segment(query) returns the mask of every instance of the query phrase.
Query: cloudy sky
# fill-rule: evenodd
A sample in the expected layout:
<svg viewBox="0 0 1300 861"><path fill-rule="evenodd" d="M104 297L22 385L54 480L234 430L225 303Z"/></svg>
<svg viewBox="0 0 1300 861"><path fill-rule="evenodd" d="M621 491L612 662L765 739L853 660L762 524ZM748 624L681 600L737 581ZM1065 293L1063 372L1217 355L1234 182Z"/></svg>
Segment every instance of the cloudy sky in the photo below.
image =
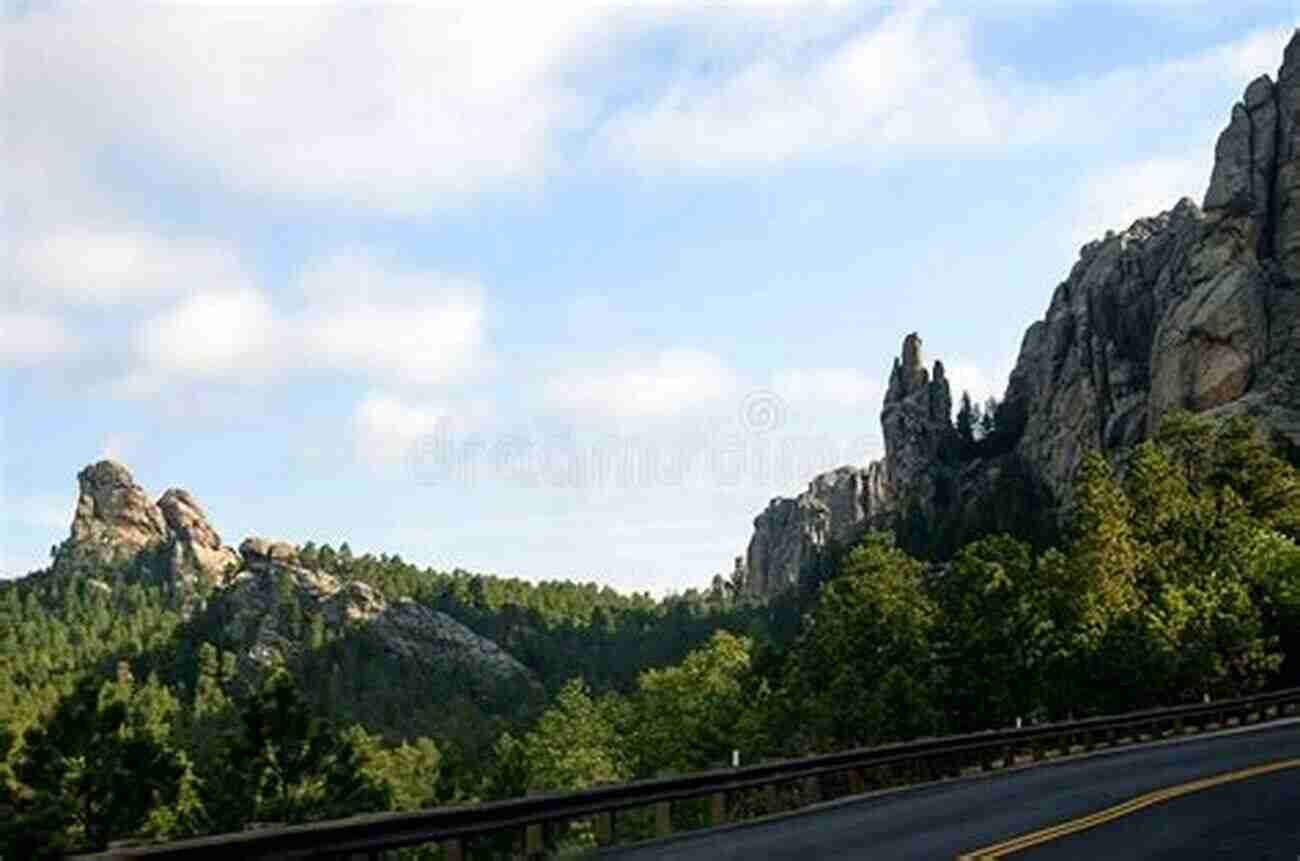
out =
<svg viewBox="0 0 1300 861"><path fill-rule="evenodd" d="M68 530L80 467L105 456L125 462L152 496L173 485L191 490L229 543L253 534L399 554L410 562L535 578L576 577L656 593L705 583L746 546L753 518L772 496L797 493L818 470L879 456L879 401L893 356L910 330L977 397L1001 393L1025 327L1040 315L1085 241L1205 192L1215 140L1247 82L1276 68L1298 14L1296 3L1152 2L1133 7L1032 1L848 5L776 0L715 4L625 2L362 7L321 4L6 5L3 50L5 282L0 314L0 574L37 569Z"/></svg>

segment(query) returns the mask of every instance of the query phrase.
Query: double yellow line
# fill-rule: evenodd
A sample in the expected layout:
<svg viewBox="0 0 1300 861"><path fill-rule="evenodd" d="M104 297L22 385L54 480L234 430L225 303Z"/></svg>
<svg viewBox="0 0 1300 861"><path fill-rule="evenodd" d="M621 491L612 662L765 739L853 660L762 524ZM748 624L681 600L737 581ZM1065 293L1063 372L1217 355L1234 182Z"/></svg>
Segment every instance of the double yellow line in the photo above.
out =
<svg viewBox="0 0 1300 861"><path fill-rule="evenodd" d="M1093 814L1020 836L1008 841L957 856L959 861L989 861L1108 822L1158 803L1212 787L1290 768L1300 767L1300 759L1291 759L1218 775L1155 791Z"/></svg>

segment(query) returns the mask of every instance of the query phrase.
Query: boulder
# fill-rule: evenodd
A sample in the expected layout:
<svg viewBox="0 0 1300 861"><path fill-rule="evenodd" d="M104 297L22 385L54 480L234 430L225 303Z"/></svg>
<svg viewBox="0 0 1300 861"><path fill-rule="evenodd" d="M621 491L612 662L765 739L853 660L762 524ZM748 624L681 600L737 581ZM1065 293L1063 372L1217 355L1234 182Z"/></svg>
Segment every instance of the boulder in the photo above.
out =
<svg viewBox="0 0 1300 861"><path fill-rule="evenodd" d="M183 583L192 584L200 579L219 584L229 572L239 566L240 558L234 550L222 543L220 536L207 520L203 510L191 494L182 489L170 488L156 503L169 529L171 544L170 563L172 576Z"/></svg>
<svg viewBox="0 0 1300 861"><path fill-rule="evenodd" d="M259 537L248 537L240 544L239 553L245 565L249 567L274 563L294 564L297 560L297 550L295 546L287 542L281 541L274 541Z"/></svg>

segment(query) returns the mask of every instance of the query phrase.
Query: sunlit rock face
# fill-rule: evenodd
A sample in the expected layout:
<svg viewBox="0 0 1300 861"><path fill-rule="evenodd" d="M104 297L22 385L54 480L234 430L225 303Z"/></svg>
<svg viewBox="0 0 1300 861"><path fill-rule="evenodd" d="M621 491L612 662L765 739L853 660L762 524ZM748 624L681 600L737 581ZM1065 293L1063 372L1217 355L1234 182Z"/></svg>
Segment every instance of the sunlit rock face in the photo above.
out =
<svg viewBox="0 0 1300 861"><path fill-rule="evenodd" d="M1300 346L1296 328L1300 318L1300 145L1296 113L1300 106L1300 39L1292 37L1276 82L1264 75L1249 84L1219 138L1203 208L1184 198L1173 209L1085 246L1068 279L1058 287L1044 319L1028 330L1006 397L1022 403L1028 420L1018 449L1063 499L1083 451L1094 446L1114 456L1143 438L1174 408L1216 415L1250 413L1269 434L1290 445L1300 444Z"/></svg>
<svg viewBox="0 0 1300 861"><path fill-rule="evenodd" d="M114 564L130 561L144 551L159 551L166 560L169 576L179 584L193 586L201 580L214 584L220 582L240 561L233 549L222 544L220 536L208 521L202 508L188 491L175 488L168 490L156 503L152 502L124 465L112 460L104 460L85 467L78 475L78 499L68 538L60 545L54 566L66 568L79 561Z"/></svg>
<svg viewBox="0 0 1300 861"><path fill-rule="evenodd" d="M191 494L181 489L173 488L166 491L157 503L171 534L171 551L169 559L172 575L176 580L191 585L200 580L218 584L239 565L239 556L233 549L223 544L220 536L209 523L203 510Z"/></svg>
<svg viewBox="0 0 1300 861"><path fill-rule="evenodd" d="M945 461L952 397L939 362L927 373L918 337L909 334L892 369L882 413L885 458L866 467L846 467L815 480L809 490L794 499L775 499L757 519L744 571L750 593L769 596L797 582L812 550L825 544L833 532L848 534L891 523L890 515L906 510L929 522L978 509L1000 473L1016 462L1061 506L1069 499L1071 483L1084 453L1095 448L1115 459L1151 432L1167 412L1180 408L1216 416L1247 413L1280 444L1300 447L1300 32L1287 45L1278 77L1261 76L1248 85L1218 140L1203 206L1184 198L1169 210L1084 245L1067 278L1054 289L1044 317L1026 330L1000 413L1014 439L1009 451L957 465ZM851 495L852 526L829 527L831 500Z"/></svg>
<svg viewBox="0 0 1300 861"><path fill-rule="evenodd" d="M79 492L69 537L65 543L65 550L111 564L130 558L140 551L165 542L170 535L161 511L148 497L125 466L112 460L104 460L84 468L77 476Z"/></svg>

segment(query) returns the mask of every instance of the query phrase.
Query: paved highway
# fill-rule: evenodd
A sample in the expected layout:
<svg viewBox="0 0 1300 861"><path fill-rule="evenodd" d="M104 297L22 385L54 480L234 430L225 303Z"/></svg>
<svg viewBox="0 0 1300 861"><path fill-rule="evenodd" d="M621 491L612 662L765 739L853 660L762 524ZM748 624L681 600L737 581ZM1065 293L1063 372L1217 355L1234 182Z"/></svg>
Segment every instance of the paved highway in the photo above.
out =
<svg viewBox="0 0 1300 861"><path fill-rule="evenodd" d="M1288 719L1203 737L1105 751L1039 766L930 784L874 797L843 799L792 814L597 853L598 858L720 861L724 859L961 859L1007 858L1015 860L1159 858L1163 859L1236 858L1300 860L1300 720Z"/></svg>

